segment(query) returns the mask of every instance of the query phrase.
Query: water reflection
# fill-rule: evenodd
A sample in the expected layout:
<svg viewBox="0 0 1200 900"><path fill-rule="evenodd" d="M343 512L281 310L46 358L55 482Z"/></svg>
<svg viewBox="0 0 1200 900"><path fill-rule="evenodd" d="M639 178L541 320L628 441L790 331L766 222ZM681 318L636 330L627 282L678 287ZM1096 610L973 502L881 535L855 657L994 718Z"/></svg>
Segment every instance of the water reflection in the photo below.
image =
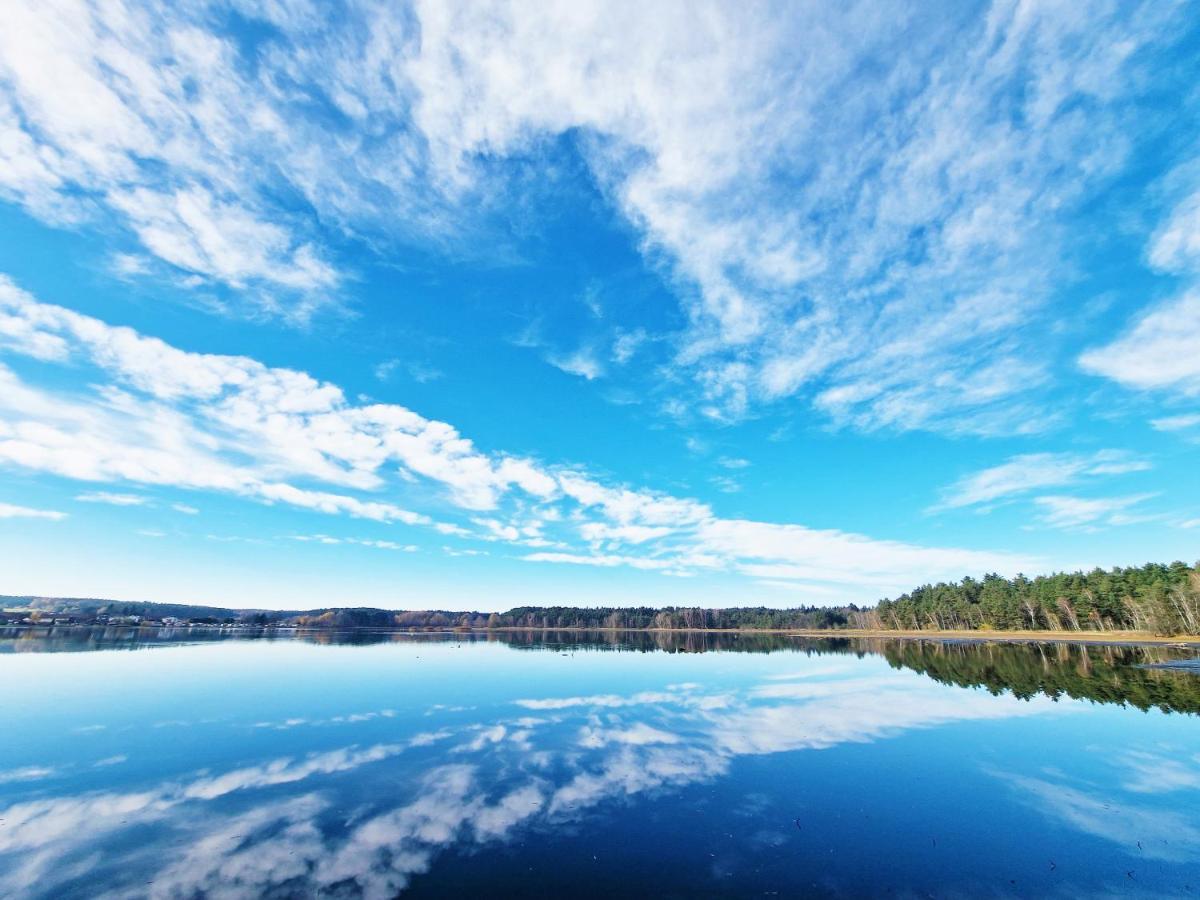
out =
<svg viewBox="0 0 1200 900"><path fill-rule="evenodd" d="M192 746L197 765L148 778L121 756L60 769L31 762L0 776L0 895L11 896L244 897L264 894L394 897L449 852L459 860L500 846L538 858L581 833L601 833L618 807L636 819L669 813L669 843L701 840L693 789L746 784L739 806L712 813L732 846L706 877L729 877L737 859L785 858L789 865L758 886L749 870L717 893L760 893L772 884L788 893L881 894L896 884L844 881L871 864L865 856L842 871L831 858L812 856L821 826L836 834L839 805L793 800L797 778L817 797L822 783L805 775L818 759L845 759L860 793L843 793L844 805L862 804L857 832L880 842L874 852L917 860L905 891L957 877L961 895L976 895L984 863L959 860L943 835L940 858L916 857L908 835L868 823L905 821L913 802L898 788L920 773L931 808L947 800L938 772L954 786L993 783L1012 797L1009 820L1029 830L1030 815L1153 861L1176 889L1184 885L1172 868L1200 860L1200 827L1191 801L1200 789L1200 753L1161 740L1144 746L1081 745L1093 707L1073 699L1195 713L1200 678L1136 666L1172 658L1171 649L826 641L795 644L768 658L707 656L688 661L687 680L665 680L680 662L636 656L665 670L629 660L619 688L577 693L571 684L536 678L521 679L521 691L480 681L475 703L443 702L438 682L421 682L422 706L354 707L333 715L263 716L263 704L229 700L238 721L156 720L148 709L142 726L177 723L213 736L253 734L276 753L219 768L207 757L203 742ZM407 635L321 632L286 639L304 644L395 644L411 663L427 650L516 648L555 656L604 650L642 651L660 635L609 635L589 645L577 634ZM45 635L61 649L189 646L206 642L190 635L93 636L73 647L71 635ZM368 693L374 668L364 663L345 680L339 667L365 659L311 648L303 659L342 688ZM1095 757L1082 774L1042 762L1024 736L1039 721L1049 754L1057 740ZM674 650L749 650L754 642L724 635L680 636ZM814 890L796 859L829 869L829 880ZM1151 875L1122 861L1109 875L1148 885ZM964 819L929 822L927 827L965 833L976 824ZM1041 893L1014 880L987 893ZM488 658L485 675L525 655ZM596 846L615 856L621 844L598 837ZM914 745L899 740L936 732L938 740ZM939 848L937 837L921 836L925 854ZM249 666L254 644L234 645ZM491 886L498 894L518 888L500 880ZM107 774L132 769L116 787ZM890 878L907 877L896 861ZM164 745L167 764L180 757Z"/></svg>
<svg viewBox="0 0 1200 900"><path fill-rule="evenodd" d="M103 627L97 628L0 628L0 654L144 649L192 644L243 641L293 641L332 646L401 643L503 644L514 649L569 652L662 652L673 653L798 651L808 654L881 655L894 667L918 672L945 684L983 688L993 693L1008 692L1025 699L1040 695L1054 698L1065 697L1173 712L1200 713L1200 667L1196 649L1159 645L1034 642L1022 643L861 638L801 639L791 635L724 632L560 631L422 632L371 630L204 629Z"/></svg>
<svg viewBox="0 0 1200 900"><path fill-rule="evenodd" d="M584 809L614 799L655 792L724 774L735 757L871 741L906 730L958 721L1035 715L1052 711L1052 704L940 690L926 682L897 685L893 678L850 677L850 671L821 666L739 691L712 692L690 683L626 695L516 697L514 709L540 712L421 734L402 742L277 759L219 774L193 775L129 793L98 793L34 800L7 808L0 853L27 855L3 884L7 892L73 887L69 875L86 866L99 845L113 874L144 865L145 842L130 846L118 836L153 824L156 833L190 846L185 856L143 885L151 896L241 895L301 879L311 888L349 890L371 898L391 896L426 867L437 850L456 841L483 843L500 840L531 818L550 825L577 818ZM390 808L359 800L325 823L337 803L338 781L330 777L367 767L402 775L416 790L403 804ZM272 802L214 804L235 794L277 795L271 788L323 780L324 792ZM397 764L402 753L437 743L450 744L439 756L457 761L420 771Z"/></svg>
<svg viewBox="0 0 1200 900"><path fill-rule="evenodd" d="M408 631L361 629L346 630L255 627L234 628L206 627L187 628L110 626L84 627L0 627L0 653L27 652L75 652L101 650L135 650L191 644L254 640L269 641L294 640L323 645L365 645L420 642L499 643L518 649L543 650L550 648L572 651L595 652L604 650L677 653L728 652L766 652L796 649L797 638L783 633L599 631ZM820 642L829 649L850 650L851 642L846 639L830 639Z"/></svg>
<svg viewBox="0 0 1200 900"><path fill-rule="evenodd" d="M1062 779L1037 778L996 771L998 778L1012 787L1031 807L1069 827L1100 838L1120 848L1135 848L1142 859L1189 863L1200 859L1200 829L1193 814L1169 809L1147 802L1113 800L1112 793L1097 785L1076 785Z"/></svg>
<svg viewBox="0 0 1200 900"><path fill-rule="evenodd" d="M1194 657L1196 652L1160 646L1047 643L1014 644L923 641L868 641L871 651L881 653L893 666L919 672L942 683L984 688L993 693L1008 692L1025 699L1036 696L1065 697L1132 706L1142 710L1154 708L1169 712L1200 713L1200 679L1193 672L1166 666L1175 661Z"/></svg>

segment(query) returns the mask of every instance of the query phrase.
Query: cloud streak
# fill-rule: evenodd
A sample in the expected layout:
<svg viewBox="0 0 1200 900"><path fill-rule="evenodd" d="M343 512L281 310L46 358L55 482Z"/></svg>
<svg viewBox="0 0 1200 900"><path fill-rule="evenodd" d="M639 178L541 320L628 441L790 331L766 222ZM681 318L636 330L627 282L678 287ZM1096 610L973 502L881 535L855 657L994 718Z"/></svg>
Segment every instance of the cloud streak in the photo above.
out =
<svg viewBox="0 0 1200 900"><path fill-rule="evenodd" d="M1194 290L1176 299L1159 305L1141 317L1128 332L1110 344L1085 352L1078 361L1084 371L1106 377L1126 387L1141 390L1168 391L1186 398L1200 396L1200 356L1195 352L1200 343L1200 290Z"/></svg>
<svg viewBox="0 0 1200 900"><path fill-rule="evenodd" d="M0 519L25 518L43 519L54 521L59 521L67 518L67 513L58 511L38 509L6 503L0 503Z"/></svg>
<svg viewBox="0 0 1200 900"><path fill-rule="evenodd" d="M1003 502L1039 489L1069 485L1086 480L1148 470L1152 467L1150 462L1119 450L1102 450L1089 455L1069 453L1039 453L1014 456L1001 464L964 476L943 491L941 502L930 511L938 511Z"/></svg>
<svg viewBox="0 0 1200 900"><path fill-rule="evenodd" d="M90 386L51 390L30 386L12 369L0 365L0 463L83 482L218 492L309 511L404 525L462 539L504 543L520 549L527 562L628 568L671 575L724 573L792 582L827 603L832 586L848 599L863 600L931 578L956 578L968 573L1036 568L1036 562L1001 552L929 547L832 530L723 518L699 500L601 482L580 468L482 450L451 426L398 405L350 401L338 387L297 370L268 367L250 358L187 352L140 333L37 300L10 281L0 277L0 351L89 375ZM441 499L429 512L410 508L404 501L414 483L434 488ZM123 505L140 504L148 495L95 489L78 498ZM398 550L414 546L406 541L313 535L313 539ZM1139 463L1100 454L1084 468L1095 473L1140 467Z"/></svg>
<svg viewBox="0 0 1200 900"><path fill-rule="evenodd" d="M1049 287L1073 262L1067 227L1085 204L1125 171L1139 137L1163 126L1139 104L1152 82L1156 97L1169 95L1168 68L1154 64L1177 41L1184 11L1159 4L1115 4L1082 17L1071 8L1003 1L950 13L910 4L777 9L769 3L624 5L416 2L410 9L351 2L334 24L298 2L241 9L272 37L245 43L206 7L61 0L13 5L0 47L0 193L49 223L76 228L104 214L117 220L140 251L120 253L122 278L164 269L179 284L217 291L219 304L302 318L336 299L347 279L337 249L347 234L386 251L400 242L444 254L503 242L520 160L546 161L549 145L566 136L612 208L633 228L645 258L663 270L685 316L669 368L689 385L687 406L721 421L797 396L838 426L1007 434L1046 428L1056 417L1028 415L1052 373L1028 351L1028 334L1054 319L1058 295ZM1160 270L1177 272L1195 265L1196 196L1188 193L1155 232L1148 258ZM1157 373L1095 355L1084 364L1129 383L1195 380L1156 358ZM598 348L550 356L551 363L590 380L606 370ZM612 353L618 366L635 353L636 344L620 338ZM635 327L617 333L656 339ZM1155 319L1144 327L1168 340Z"/></svg>

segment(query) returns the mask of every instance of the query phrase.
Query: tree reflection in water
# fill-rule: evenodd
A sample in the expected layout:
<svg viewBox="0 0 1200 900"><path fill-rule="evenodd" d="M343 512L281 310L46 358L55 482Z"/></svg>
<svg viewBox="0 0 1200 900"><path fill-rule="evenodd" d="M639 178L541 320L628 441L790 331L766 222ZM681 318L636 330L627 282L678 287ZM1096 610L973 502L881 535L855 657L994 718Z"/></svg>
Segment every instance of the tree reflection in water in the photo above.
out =
<svg viewBox="0 0 1200 900"><path fill-rule="evenodd" d="M495 643L521 650L557 650L563 652L767 653L781 651L820 654L881 655L891 666L915 671L944 684L981 688L996 694L1007 692L1025 700L1039 694L1172 712L1200 714L1200 672L1195 667L1171 665L1196 659L1198 651L1160 645L1054 642L834 637L813 639L778 633L698 631L595 631L555 630L435 631L353 630L205 629L101 627L0 628L0 652L75 652L95 650L137 650L190 644L248 640L299 641L320 645L367 645L393 643Z"/></svg>

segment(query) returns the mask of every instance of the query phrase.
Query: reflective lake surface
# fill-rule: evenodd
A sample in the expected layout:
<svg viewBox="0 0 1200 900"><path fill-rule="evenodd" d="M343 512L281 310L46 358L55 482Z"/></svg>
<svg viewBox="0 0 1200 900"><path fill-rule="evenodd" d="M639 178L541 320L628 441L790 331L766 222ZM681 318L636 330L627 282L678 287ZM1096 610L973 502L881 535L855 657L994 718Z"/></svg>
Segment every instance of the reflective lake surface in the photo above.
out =
<svg viewBox="0 0 1200 900"><path fill-rule="evenodd" d="M568 896L1059 897L1200 896L1200 675L1183 664L1197 653L1165 648L796 639L784 636L510 634L483 636L319 633L279 637L70 629L0 632L0 895L17 897Z"/></svg>

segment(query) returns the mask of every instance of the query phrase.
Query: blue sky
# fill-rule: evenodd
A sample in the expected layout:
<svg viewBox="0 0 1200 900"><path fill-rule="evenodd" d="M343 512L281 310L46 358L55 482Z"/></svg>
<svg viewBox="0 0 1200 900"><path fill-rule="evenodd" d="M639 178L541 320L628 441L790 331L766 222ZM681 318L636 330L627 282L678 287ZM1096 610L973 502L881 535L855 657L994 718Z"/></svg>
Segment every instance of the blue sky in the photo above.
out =
<svg viewBox="0 0 1200 900"><path fill-rule="evenodd" d="M15 3L0 41L0 591L279 607L338 605L496 609L524 603L770 605L872 601L933 579L1200 558L1200 176L1196 7L1186 3L1036 4L728 4L251 3Z"/></svg>

